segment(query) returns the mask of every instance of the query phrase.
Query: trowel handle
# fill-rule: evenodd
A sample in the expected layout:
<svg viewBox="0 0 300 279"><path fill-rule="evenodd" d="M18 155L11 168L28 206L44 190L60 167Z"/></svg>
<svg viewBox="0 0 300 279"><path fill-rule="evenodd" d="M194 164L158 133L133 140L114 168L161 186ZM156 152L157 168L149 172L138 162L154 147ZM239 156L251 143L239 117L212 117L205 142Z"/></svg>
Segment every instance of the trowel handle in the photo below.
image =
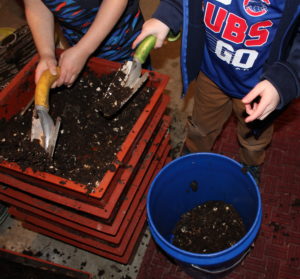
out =
<svg viewBox="0 0 300 279"><path fill-rule="evenodd" d="M156 42L156 37L153 35L149 35L139 44L135 52L134 57L137 60L142 64L145 62L150 52L154 47ZM181 34L180 32L176 35L171 32L171 31L168 33L167 40L171 42L175 41L179 38Z"/></svg>
<svg viewBox="0 0 300 279"><path fill-rule="evenodd" d="M152 35L149 35L139 44L135 52L134 57L137 60L142 64L145 62L150 52L154 47L156 42L156 37Z"/></svg>
<svg viewBox="0 0 300 279"><path fill-rule="evenodd" d="M57 75L52 75L50 71L49 70L45 70L42 74L40 78L37 83L35 91L35 106L40 106L44 107L48 109L49 107L49 91L53 83L59 78L60 72L60 68L56 66Z"/></svg>

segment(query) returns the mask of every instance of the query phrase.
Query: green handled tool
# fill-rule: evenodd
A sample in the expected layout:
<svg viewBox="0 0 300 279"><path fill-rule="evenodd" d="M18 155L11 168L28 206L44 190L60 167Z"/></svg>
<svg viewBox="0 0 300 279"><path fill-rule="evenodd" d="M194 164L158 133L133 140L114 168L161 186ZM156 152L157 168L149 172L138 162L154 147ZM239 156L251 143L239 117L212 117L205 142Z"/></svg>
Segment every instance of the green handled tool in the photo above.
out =
<svg viewBox="0 0 300 279"><path fill-rule="evenodd" d="M147 71L142 74L142 66L147 59L151 51L154 47L156 42L156 36L150 35L145 38L138 46L136 50L132 61L128 61L124 63L122 67L117 71L112 81L103 96L104 104L102 110L104 116L110 116L117 112L137 91L148 78L149 74ZM168 41L174 41L178 39L181 33L175 36L170 32L168 35ZM125 90L126 88L127 93L121 92L120 88ZM118 96L113 96L117 90L118 88Z"/></svg>
<svg viewBox="0 0 300 279"><path fill-rule="evenodd" d="M148 72L142 73L142 65L147 58L150 52L154 47L156 41L156 37L152 36L147 36L139 45L136 50L132 61L126 61L118 71L117 71L107 89L103 94L101 107L100 109L104 115L104 116L109 117L113 115L120 110L137 91L148 78L149 74Z"/></svg>
<svg viewBox="0 0 300 279"><path fill-rule="evenodd" d="M142 64L144 64L147 59L150 52L154 47L156 42L156 37L152 35L146 37L138 46L135 52L131 67L130 68L125 86L130 87L133 91L133 95L137 90L143 83L148 77L148 73L147 73L142 76L141 75L142 68Z"/></svg>

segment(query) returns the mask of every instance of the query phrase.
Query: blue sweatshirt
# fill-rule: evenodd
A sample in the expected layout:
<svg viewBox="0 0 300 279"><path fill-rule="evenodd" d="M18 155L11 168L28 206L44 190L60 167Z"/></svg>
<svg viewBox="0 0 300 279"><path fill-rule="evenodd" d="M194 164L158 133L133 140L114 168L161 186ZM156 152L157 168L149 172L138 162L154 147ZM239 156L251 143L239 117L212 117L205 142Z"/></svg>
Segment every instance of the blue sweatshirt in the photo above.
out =
<svg viewBox="0 0 300 279"><path fill-rule="evenodd" d="M257 38L259 31L264 32L271 27L265 27L271 24L266 21L264 28L256 29L254 23L248 22L252 17L267 20L264 16L270 16L268 8L275 7L271 10L272 31L263 54L257 66L255 76L249 78L245 81L240 73L235 72L235 77L239 76L239 80L230 78L228 74L225 83L231 82L230 88L225 88L224 84L220 82L222 76L228 69L228 64L223 63L224 69L217 79L221 88L228 94L241 98L258 82L263 79L267 79L275 86L279 93L281 101L276 109L281 109L293 99L300 96L300 30L299 26L300 12L300 0L287 0L283 1L273 0L214 0L209 1L189 0L161 0L160 4L153 16L168 25L174 33L182 31L181 66L184 93L186 91L190 82L196 78L201 69L208 73L210 70L207 64L211 64L208 58L204 59L204 55L208 55L204 18L205 4L215 5L223 10L223 14L228 22L229 12L233 12L234 22L240 22L240 24L247 24L248 28L240 27L244 25L238 25L231 28L242 28L246 29L246 36L241 42L228 44L228 40L222 38L225 46L234 48L231 54L233 54L237 47L246 44L246 40L253 43ZM242 60L237 59L235 62L245 63L247 56L243 56ZM244 2L240 5L231 3L235 1ZM231 31L227 33L227 37L235 34ZM224 58L232 62L234 58L232 55L230 59ZM256 32L249 34L251 28ZM254 47L247 49L259 51ZM244 9L236 12L237 7ZM221 26L222 32L227 27ZM210 54L210 59L217 59L214 57ZM247 19L245 23L240 18ZM218 62L220 72L222 67ZM214 81L217 76L211 76ZM281 2L285 3L285 5L279 3ZM244 50L244 46L240 47Z"/></svg>
<svg viewBox="0 0 300 279"><path fill-rule="evenodd" d="M217 0L204 0L204 21L206 34L203 59L201 70L223 90L227 95L237 98L243 98L258 82L262 73L264 65L269 55L271 45L281 18L285 2L281 0L272 0L272 6L270 2L256 1L255 5L250 5L253 0L248 1L248 3L241 1L233 1L229 0L221 2Z"/></svg>

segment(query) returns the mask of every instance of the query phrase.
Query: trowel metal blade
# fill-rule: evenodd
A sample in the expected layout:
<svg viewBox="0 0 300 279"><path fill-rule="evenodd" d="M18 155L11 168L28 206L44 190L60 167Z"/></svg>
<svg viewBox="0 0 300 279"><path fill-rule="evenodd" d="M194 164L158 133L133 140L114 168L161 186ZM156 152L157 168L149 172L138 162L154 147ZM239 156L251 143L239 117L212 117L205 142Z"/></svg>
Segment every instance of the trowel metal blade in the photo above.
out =
<svg viewBox="0 0 300 279"><path fill-rule="evenodd" d="M103 107L102 111L105 117L109 117L121 109L133 96L142 85L148 78L149 74L150 73L146 72L141 75L142 68L141 67L141 63L137 61L133 60L134 61L127 61L116 73L114 77L112 82L111 82L103 96L103 99L109 100L106 105L109 109ZM114 98L112 94L116 94L116 90L122 89L126 89L119 95L123 97L118 97Z"/></svg>
<svg viewBox="0 0 300 279"><path fill-rule="evenodd" d="M104 94L104 98L112 94L111 89L112 88L117 84L120 84L124 87L128 78L128 75L130 71L132 65L132 61L127 61L115 74L113 80L112 80L107 88L106 92ZM124 76L121 80L121 75L125 75Z"/></svg>
<svg viewBox="0 0 300 279"><path fill-rule="evenodd" d="M35 139L39 141L40 145L44 148L45 148L45 138L44 133L42 127L41 121L40 120L37 116L33 115L32 119L31 136L31 141L35 140Z"/></svg>
<svg viewBox="0 0 300 279"><path fill-rule="evenodd" d="M133 60L134 61L129 61L131 62L128 74L127 75L126 80L125 87L128 87L133 88L133 85L140 79L142 66L140 65L142 64L137 61Z"/></svg>
<svg viewBox="0 0 300 279"><path fill-rule="evenodd" d="M56 124L54 125L53 121L47 112L43 111L39 111L34 113L32 118L31 139L32 142L35 139L37 139L41 145L49 155L50 158L52 158L54 151L59 131L61 122L61 118L59 116L56 120Z"/></svg>
<svg viewBox="0 0 300 279"><path fill-rule="evenodd" d="M47 147L46 151L49 155L51 159L52 158L54 153L55 148L58 136L61 123L61 119L59 116L56 120L56 124L54 125L52 129L50 138L48 148Z"/></svg>
<svg viewBox="0 0 300 279"><path fill-rule="evenodd" d="M129 97L122 101L121 106L123 106L137 91L144 83L148 78L149 77L149 73L147 72L145 72L142 76L135 80L134 81L129 87L131 88L131 93Z"/></svg>

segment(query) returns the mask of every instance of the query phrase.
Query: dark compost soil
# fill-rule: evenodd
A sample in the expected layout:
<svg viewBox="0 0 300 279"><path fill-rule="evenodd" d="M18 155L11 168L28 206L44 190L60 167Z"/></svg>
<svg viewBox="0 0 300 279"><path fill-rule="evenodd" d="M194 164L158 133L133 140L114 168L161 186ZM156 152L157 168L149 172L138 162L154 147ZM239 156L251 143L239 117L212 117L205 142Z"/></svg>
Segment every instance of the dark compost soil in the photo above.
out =
<svg viewBox="0 0 300 279"><path fill-rule="evenodd" d="M126 102L126 100L129 100L131 95L132 95L132 90L128 87L124 87L122 88L121 83L125 78L126 75L120 70L121 71L117 71L114 77L108 87L107 91L103 94L103 98L101 98L100 107L101 112L102 112L105 117L110 117L120 110L122 107ZM116 95L115 92L119 92ZM121 88L123 89L121 91L120 88Z"/></svg>
<svg viewBox="0 0 300 279"><path fill-rule="evenodd" d="M114 171L114 163L123 164L117 161L116 155L125 139L153 94L155 88L143 86L118 112L108 118L103 116L101 110L103 94L113 78L115 73L113 73L99 77L87 69L84 75L70 88L62 88L50 91L50 115L55 123L56 117L61 117L62 121L53 159L49 159L43 148L36 142L31 142L30 139L33 105L23 115L19 114L8 121L0 119L0 160L6 160L10 162L15 162L24 170L29 167L36 171L42 171L86 185L88 191L92 191L108 170ZM114 88L116 97L119 89Z"/></svg>
<svg viewBox="0 0 300 279"><path fill-rule="evenodd" d="M195 253L212 253L224 250L230 247L236 243L246 234L246 230L242 220L238 213L233 206L222 201L209 201L202 204L185 213L181 216L174 229L173 233L174 235L173 244L183 250Z"/></svg>

